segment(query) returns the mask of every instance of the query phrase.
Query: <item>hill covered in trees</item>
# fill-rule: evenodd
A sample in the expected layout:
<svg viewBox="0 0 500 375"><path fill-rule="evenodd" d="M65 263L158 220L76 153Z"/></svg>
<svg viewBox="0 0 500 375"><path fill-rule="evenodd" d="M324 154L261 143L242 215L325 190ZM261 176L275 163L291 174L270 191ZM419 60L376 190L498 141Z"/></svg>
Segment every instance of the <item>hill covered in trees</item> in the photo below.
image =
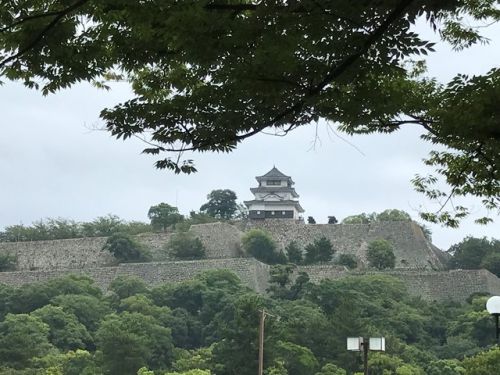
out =
<svg viewBox="0 0 500 375"><path fill-rule="evenodd" d="M345 342L348 336L386 336L387 352L378 354L372 353L369 361L370 375L471 375L494 374L500 363L500 349L491 348L494 342L493 323L484 308L485 296L472 297L464 304L446 304L430 303L409 296L401 281L387 276L367 276L310 284L305 276L289 287L283 287L277 270L267 296L259 295L243 286L233 273L226 271L210 271L184 283L162 285L151 288L135 278L119 278L112 283L110 293L104 295L88 277L72 276L17 288L2 286L0 290L0 374L88 375L93 374L132 375L136 374L243 375L257 373L257 361L259 312L263 308L271 314L266 321L265 358L265 373L277 375L341 375L361 372L361 359L359 354L346 351Z"/></svg>

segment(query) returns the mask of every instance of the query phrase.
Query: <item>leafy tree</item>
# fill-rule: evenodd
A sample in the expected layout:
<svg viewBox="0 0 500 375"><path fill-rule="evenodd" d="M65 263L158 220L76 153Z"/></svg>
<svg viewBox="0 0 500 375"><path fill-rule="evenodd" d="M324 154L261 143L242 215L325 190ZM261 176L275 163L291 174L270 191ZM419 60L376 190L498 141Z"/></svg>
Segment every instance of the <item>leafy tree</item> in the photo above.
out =
<svg viewBox="0 0 500 375"><path fill-rule="evenodd" d="M115 293L120 299L124 299L137 294L146 293L148 289L144 281L138 277L124 276L120 275L113 280L108 288Z"/></svg>
<svg viewBox="0 0 500 375"><path fill-rule="evenodd" d="M466 370L466 375L486 375L493 374L497 372L500 365L500 348L497 347L485 352L480 353L473 357L466 358L462 363L463 366Z"/></svg>
<svg viewBox="0 0 500 375"><path fill-rule="evenodd" d="M482 2L390 1L352 3L348 1L323 4L307 1L224 3L193 2L188 4L170 1L159 7L154 3L122 2L110 4L83 0L68 5L59 1L49 3L33 1L6 3L0 18L0 75L5 79L18 80L47 94L85 80L106 88L105 79L128 79L136 97L100 113L108 131L118 139L147 134L151 145L143 152L156 155L162 152L206 151L229 152L240 142L267 129L283 133L321 118L339 124L339 129L349 134L358 133L393 132L409 124L418 125L425 133L423 138L447 150L433 152L427 161L452 186L451 195L480 197L487 208L497 209L500 184L498 176L498 132L495 117L499 69L474 77L458 75L444 86L422 74L424 63L407 64L417 55L423 57L433 50L433 45L416 32L413 25L422 18L457 50L485 41L474 24L499 20L495 1ZM169 155L155 163L157 167L188 173L195 171L192 160ZM446 193L435 190L436 176L418 176L414 182L417 189L438 200ZM438 215L427 215L426 219L454 224L469 211L458 209L457 216L443 209ZM186 25L198 24L196 31ZM66 43L60 43L62 34Z"/></svg>
<svg viewBox="0 0 500 375"><path fill-rule="evenodd" d="M410 215L406 212L401 210L393 209L388 209L383 211L376 216L376 221L380 222L387 221L410 221L412 220Z"/></svg>
<svg viewBox="0 0 500 375"><path fill-rule="evenodd" d="M451 360L439 360L430 362L426 369L426 375L465 375L466 371L457 360Z"/></svg>
<svg viewBox="0 0 500 375"><path fill-rule="evenodd" d="M494 274L498 277L500 277L500 252L493 252L495 253L491 253L484 258L481 263L481 268L484 268L488 270Z"/></svg>
<svg viewBox="0 0 500 375"><path fill-rule="evenodd" d="M211 191L207 196L208 201L200 207L200 212L205 213L215 218L227 220L233 218L238 209L238 206L236 202L237 198L236 193L228 189L220 189Z"/></svg>
<svg viewBox="0 0 500 375"><path fill-rule="evenodd" d="M60 295L53 298L51 302L53 305L62 307L63 310L74 315L78 318L78 321L82 323L90 333L94 333L97 329L103 318L111 312L110 307L104 302L94 296L70 294Z"/></svg>
<svg viewBox="0 0 500 375"><path fill-rule="evenodd" d="M49 327L38 318L25 314L8 314L3 322L0 323L0 360L2 364L6 364L16 368L22 368L27 366L31 357L41 356L47 353L51 347L48 340Z"/></svg>
<svg viewBox="0 0 500 375"><path fill-rule="evenodd" d="M84 325L79 322L76 316L68 312L66 312L60 307L49 305L43 307L32 312L31 315L37 317L49 327L49 340L53 345L62 350L66 351L86 348L88 344L92 343L92 339Z"/></svg>
<svg viewBox="0 0 500 375"><path fill-rule="evenodd" d="M9 271L13 271L16 269L17 265L17 256L9 254L0 254L0 272Z"/></svg>
<svg viewBox="0 0 500 375"><path fill-rule="evenodd" d="M273 366L266 368L265 372L265 375L287 375L289 374L285 366L283 361L278 360L274 362Z"/></svg>
<svg viewBox="0 0 500 375"><path fill-rule="evenodd" d="M103 247L103 250L108 251L114 255L116 259L120 262L145 262L151 260L151 256L145 248L129 235L121 233L116 233L109 237Z"/></svg>
<svg viewBox="0 0 500 375"><path fill-rule="evenodd" d="M372 241L368 244L367 253L367 259L370 266L380 270L391 268L395 268L395 257L392 245L389 241L382 239L379 239Z"/></svg>
<svg viewBox="0 0 500 375"><path fill-rule="evenodd" d="M122 227L124 223L118 216L110 214L99 217L95 219L89 223L83 223L83 235L91 237L101 236L105 237L110 236L118 232L122 232Z"/></svg>
<svg viewBox="0 0 500 375"><path fill-rule="evenodd" d="M168 251L175 257L181 259L187 260L200 259L205 258L206 255L204 246L200 239L190 232L179 232L172 235L169 241L166 246Z"/></svg>
<svg viewBox="0 0 500 375"><path fill-rule="evenodd" d="M148 217L151 222L151 226L156 230L160 230L165 231L169 227L183 220L183 216L179 213L177 207L174 207L166 203L161 203L155 206L151 206L148 212Z"/></svg>
<svg viewBox="0 0 500 375"><path fill-rule="evenodd" d="M292 241L285 247L285 251L287 255L289 263L300 264L303 262L303 252L301 248L299 246L296 241Z"/></svg>
<svg viewBox="0 0 500 375"><path fill-rule="evenodd" d="M449 263L451 268L474 269L480 268L483 261L490 253L496 252L500 252L500 241L496 240L489 240L486 238L481 238L467 237L459 243L452 245L448 251L452 256Z"/></svg>
<svg viewBox="0 0 500 375"><path fill-rule="evenodd" d="M310 349L290 342L282 341L278 341L276 345L276 358L278 361L282 361L289 374L305 375L309 375L315 372L319 366L318 362L314 355Z"/></svg>
<svg viewBox="0 0 500 375"><path fill-rule="evenodd" d="M316 223L315 219L311 216L308 216L307 222L309 223L307 224L316 224Z"/></svg>
<svg viewBox="0 0 500 375"><path fill-rule="evenodd" d="M182 357L177 359L172 365L172 368L176 371L182 372L197 369L203 369L207 370L211 367L212 355L212 347L207 348L202 348L186 352Z"/></svg>
<svg viewBox="0 0 500 375"><path fill-rule="evenodd" d="M165 375L211 375L211 372L208 370L196 369L192 369L187 371L181 372L167 372L163 374Z"/></svg>
<svg viewBox="0 0 500 375"><path fill-rule="evenodd" d="M343 266L347 267L351 269L357 268L358 262L356 256L352 254L339 254L338 258L336 259L336 263Z"/></svg>
<svg viewBox="0 0 500 375"><path fill-rule="evenodd" d="M112 374L128 374L135 375L138 369L143 366L148 366L154 369L159 369L169 367L171 360L173 347L170 329L163 327L152 317L137 313L131 313L125 312L118 315L114 314L107 316L97 332L97 340L98 348L102 353L106 370Z"/></svg>
<svg viewBox="0 0 500 375"><path fill-rule="evenodd" d="M369 214L361 213L363 214L349 216L345 218L342 220L342 224L368 224L375 221L376 219L376 215L375 213Z"/></svg>
<svg viewBox="0 0 500 375"><path fill-rule="evenodd" d="M305 248L305 256L304 263L309 264L320 262L328 262L332 260L333 255L335 251L330 241L325 237L321 237L321 238L314 240L313 243L308 244Z"/></svg>
<svg viewBox="0 0 500 375"><path fill-rule="evenodd" d="M266 232L260 229L252 229L244 234L241 241L242 247L246 254L254 257L258 260L268 264L286 263L286 260L284 254L277 251L277 247L274 241L268 232Z"/></svg>
<svg viewBox="0 0 500 375"><path fill-rule="evenodd" d="M347 375L346 371L333 364L329 363L327 363L320 369L322 370L318 372L314 375Z"/></svg>
<svg viewBox="0 0 500 375"><path fill-rule="evenodd" d="M388 209L378 213L373 212L369 214L363 213L346 217L342 221L343 224L368 224L376 222L397 221L412 221L411 216L406 212L401 210L395 209Z"/></svg>

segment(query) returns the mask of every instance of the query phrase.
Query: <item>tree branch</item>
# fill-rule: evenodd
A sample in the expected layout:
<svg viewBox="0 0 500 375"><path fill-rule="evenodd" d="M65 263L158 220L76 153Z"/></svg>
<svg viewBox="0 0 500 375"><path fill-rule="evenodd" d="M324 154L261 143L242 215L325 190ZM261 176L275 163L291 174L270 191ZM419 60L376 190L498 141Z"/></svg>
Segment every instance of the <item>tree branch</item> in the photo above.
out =
<svg viewBox="0 0 500 375"><path fill-rule="evenodd" d="M349 56L342 62L331 70L331 72L325 76L323 80L307 92L304 98L275 116L273 119L255 130L244 135L235 137L235 141L239 141L249 137L259 132L265 128L273 125L299 110L302 108L306 101L305 99L319 94L325 87L341 75L372 47L375 42L384 34L391 25L394 22L403 14L405 10L414 0L402 0L399 4L388 16L385 20L368 38L359 51Z"/></svg>
<svg viewBox="0 0 500 375"><path fill-rule="evenodd" d="M28 45L21 49L15 54L5 59L0 62L0 68L4 67L8 63L20 57L27 52L36 46L50 30L54 28L62 18L69 14L90 0L78 0L73 4L62 10L46 16L54 16L54 19L48 24L42 30ZM40 18L43 16L41 15L33 15L30 19ZM27 19L28 17L24 18Z"/></svg>

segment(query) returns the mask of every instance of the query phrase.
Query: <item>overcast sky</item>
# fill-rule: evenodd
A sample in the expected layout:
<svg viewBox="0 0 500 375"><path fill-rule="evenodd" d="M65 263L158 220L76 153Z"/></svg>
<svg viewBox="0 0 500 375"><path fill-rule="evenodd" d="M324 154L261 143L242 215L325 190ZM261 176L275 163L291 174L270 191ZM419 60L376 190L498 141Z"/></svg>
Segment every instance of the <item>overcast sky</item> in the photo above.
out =
<svg viewBox="0 0 500 375"><path fill-rule="evenodd" d="M153 166L154 158L139 154L145 146L138 141L117 141L106 132L89 130L101 125L98 116L101 109L127 99L131 94L126 84L116 84L109 93L83 84L47 97L16 84L8 83L0 87L1 128L0 147L0 230L6 226L20 223L27 224L39 219L61 217L85 222L111 212L127 220L147 221L147 212L150 206L162 202L177 205L182 214L199 209L212 189L225 188L235 190L240 201L252 199L249 188L256 185L255 176L264 174L275 165L284 173L292 176L306 216L313 216L319 224L326 222L328 215L334 215L339 219L352 214L395 208L405 210L417 219L419 209L435 208L411 187L410 180L417 173L424 174L429 172L421 162L431 148L419 138L419 129L409 127L391 135L375 135L350 137L330 131L324 122L317 124L319 140L315 142L316 125L306 126L285 137L258 135L241 144L232 154L196 154L195 159L199 173L187 176L156 170ZM500 61L500 28L497 24L486 31L492 40L488 46L477 46L465 52L454 53L445 45L437 45L437 52L429 58L429 74L444 82L458 72L484 73ZM431 225L435 244L444 250L468 235L500 238L498 217L496 222L487 226L474 225L471 220L464 221L458 230ZM468 206L479 212L480 206L476 200L466 200ZM430 39L437 41L436 35L428 34Z"/></svg>

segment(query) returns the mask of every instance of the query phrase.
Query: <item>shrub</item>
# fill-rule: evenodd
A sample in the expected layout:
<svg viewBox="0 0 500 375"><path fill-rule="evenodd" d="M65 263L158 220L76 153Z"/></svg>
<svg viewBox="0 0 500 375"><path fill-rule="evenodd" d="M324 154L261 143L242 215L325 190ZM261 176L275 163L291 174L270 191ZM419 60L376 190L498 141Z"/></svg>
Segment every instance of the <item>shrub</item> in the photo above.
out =
<svg viewBox="0 0 500 375"><path fill-rule="evenodd" d="M253 256L258 260L268 264L273 264L286 263L286 257L282 252L278 252L276 244L268 232L258 229L252 229L245 234L242 238L242 246L246 254Z"/></svg>
<svg viewBox="0 0 500 375"><path fill-rule="evenodd" d="M149 252L144 246L139 243L134 239L128 235L123 233L115 233L108 238L104 246L103 245L103 250L106 250L112 253L119 262L146 262L151 260L151 256Z"/></svg>
<svg viewBox="0 0 500 375"><path fill-rule="evenodd" d="M181 259L187 260L200 259L205 258L206 255L204 246L200 239L196 237L190 232L179 232L172 235L172 236L167 244L167 250L175 257Z"/></svg>
<svg viewBox="0 0 500 375"><path fill-rule="evenodd" d="M347 267L350 269L358 268L357 267L358 264L356 256L352 254L340 254L337 259L336 262L339 266L340 265Z"/></svg>
<svg viewBox="0 0 500 375"><path fill-rule="evenodd" d="M0 272L9 271L13 271L16 269L17 265L17 258L15 255L7 254L0 254Z"/></svg>
<svg viewBox="0 0 500 375"><path fill-rule="evenodd" d="M310 264L320 262L326 262L331 261L332 257L333 257L334 251L333 247L330 241L326 237L322 237L317 239L312 243L307 245L305 249L305 263Z"/></svg>
<svg viewBox="0 0 500 375"><path fill-rule="evenodd" d="M392 245L389 241L382 239L378 239L369 243L367 253L367 259L370 266L380 270L391 268L395 268L395 257Z"/></svg>
<svg viewBox="0 0 500 375"><path fill-rule="evenodd" d="M288 258L288 262L296 264L301 264L303 261L303 252L295 241L292 241L287 245L285 249Z"/></svg>

